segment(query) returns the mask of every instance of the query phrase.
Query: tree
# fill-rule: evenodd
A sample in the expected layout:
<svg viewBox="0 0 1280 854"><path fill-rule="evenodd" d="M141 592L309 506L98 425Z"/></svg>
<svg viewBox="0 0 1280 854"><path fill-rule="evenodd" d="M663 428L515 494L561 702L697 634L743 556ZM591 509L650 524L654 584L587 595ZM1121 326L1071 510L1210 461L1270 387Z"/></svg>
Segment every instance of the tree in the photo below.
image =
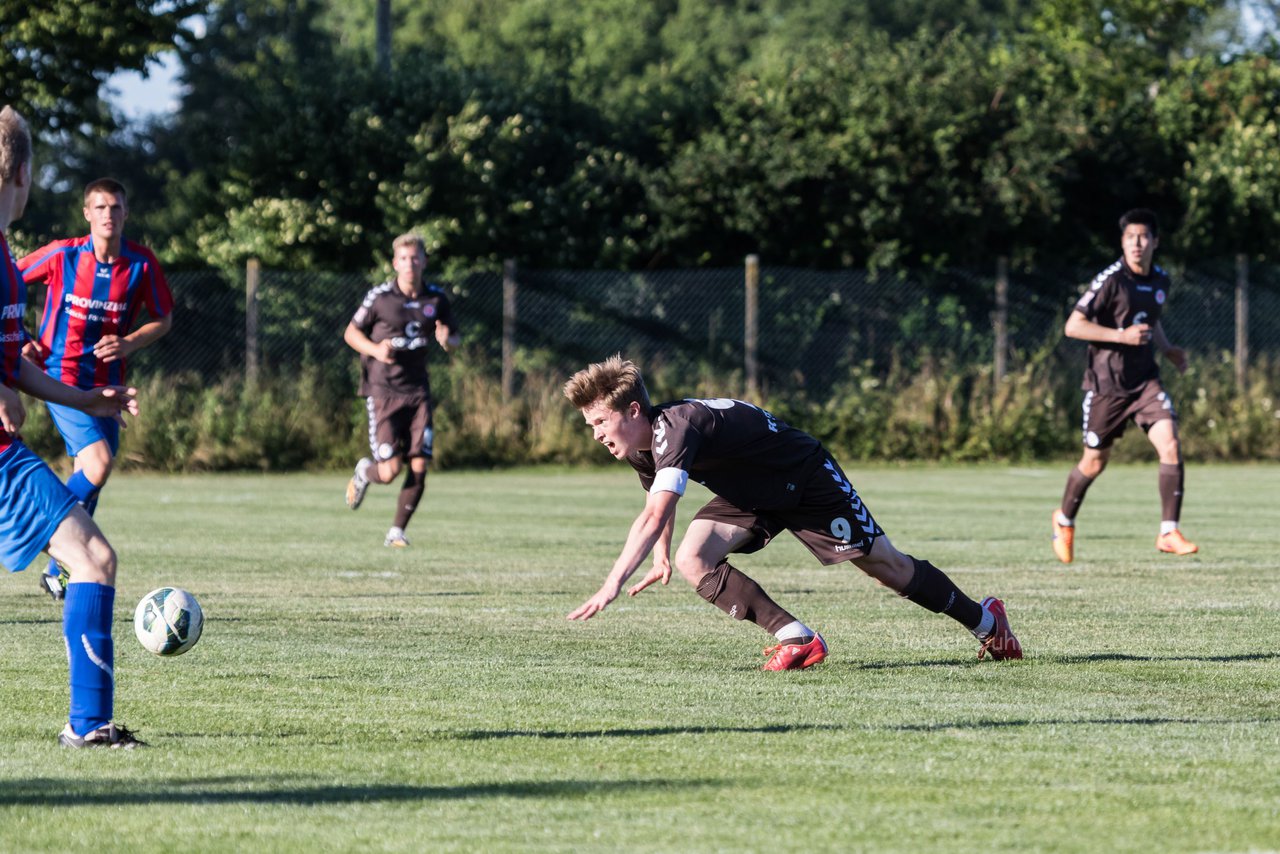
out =
<svg viewBox="0 0 1280 854"><path fill-rule="evenodd" d="M158 54L170 50L189 33L182 23L191 16L203 12L209 0L96 0L90 4L77 0L43 0L37 4L23 0L0 0L0 103L11 104L28 115L35 133L46 138L62 134L90 135L111 129L111 122L99 100L100 85L112 74L123 69L144 72Z"/></svg>

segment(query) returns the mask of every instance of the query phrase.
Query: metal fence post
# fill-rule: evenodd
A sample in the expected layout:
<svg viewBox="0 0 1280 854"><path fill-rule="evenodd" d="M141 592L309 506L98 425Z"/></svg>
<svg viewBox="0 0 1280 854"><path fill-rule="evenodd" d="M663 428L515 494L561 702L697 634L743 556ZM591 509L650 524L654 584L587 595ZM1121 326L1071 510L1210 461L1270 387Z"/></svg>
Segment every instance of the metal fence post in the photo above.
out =
<svg viewBox="0 0 1280 854"><path fill-rule="evenodd" d="M758 402L760 398L760 391L758 367L758 306L759 284L759 258L757 254L746 255L745 264L744 323L744 361L746 392L748 400Z"/></svg>
<svg viewBox="0 0 1280 854"><path fill-rule="evenodd" d="M259 341L258 292L260 280L260 261L251 257L246 263L245 341L245 381L251 385L257 383L259 372Z"/></svg>
<svg viewBox="0 0 1280 854"><path fill-rule="evenodd" d="M514 397L515 389L515 358L517 311L517 288L516 273L517 267L515 259L506 259L503 264L502 336L501 390L503 405L509 404Z"/></svg>
<svg viewBox="0 0 1280 854"><path fill-rule="evenodd" d="M997 383L1003 380L1007 373L1008 331L1008 256L998 256L995 283L994 344L994 378Z"/></svg>
<svg viewBox="0 0 1280 854"><path fill-rule="evenodd" d="M1238 392L1244 396L1248 391L1248 373L1249 347L1248 324L1249 315L1248 308L1249 274L1248 258L1243 252L1236 255L1235 344L1235 373Z"/></svg>

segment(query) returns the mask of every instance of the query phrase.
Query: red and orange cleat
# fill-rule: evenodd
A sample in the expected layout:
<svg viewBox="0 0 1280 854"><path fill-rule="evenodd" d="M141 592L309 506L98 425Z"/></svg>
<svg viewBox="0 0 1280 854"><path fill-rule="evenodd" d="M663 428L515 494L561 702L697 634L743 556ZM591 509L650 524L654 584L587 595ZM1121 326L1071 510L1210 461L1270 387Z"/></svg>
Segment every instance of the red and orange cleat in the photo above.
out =
<svg viewBox="0 0 1280 854"><path fill-rule="evenodd" d="M990 654L991 658L996 661L1011 659L1023 659L1023 653L1020 643L1010 628L1006 614L1004 603L996 597L988 597L981 602L983 609L991 613L994 619L994 625L990 633L981 642L977 659L982 660L986 654Z"/></svg>
<svg viewBox="0 0 1280 854"><path fill-rule="evenodd" d="M1156 542L1157 551L1179 555L1186 555L1195 553L1199 550L1197 545L1186 540L1179 530L1175 529L1169 533L1158 536Z"/></svg>
<svg viewBox="0 0 1280 854"><path fill-rule="evenodd" d="M1052 523L1053 538L1052 543L1055 554L1062 563L1069 565L1073 560L1074 527L1062 525L1058 520L1058 511L1055 510L1052 515Z"/></svg>
<svg viewBox="0 0 1280 854"><path fill-rule="evenodd" d="M770 656L761 669L768 671L777 671L807 668L824 660L827 654L828 648L821 636L815 633L811 640L803 644L780 644L764 649L764 654Z"/></svg>

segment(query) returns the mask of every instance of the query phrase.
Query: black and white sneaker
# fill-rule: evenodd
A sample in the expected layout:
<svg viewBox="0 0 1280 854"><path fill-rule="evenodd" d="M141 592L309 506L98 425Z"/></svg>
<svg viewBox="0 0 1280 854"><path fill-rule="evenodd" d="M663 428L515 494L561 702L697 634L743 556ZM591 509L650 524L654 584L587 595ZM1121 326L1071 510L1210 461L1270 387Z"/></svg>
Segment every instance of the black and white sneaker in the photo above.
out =
<svg viewBox="0 0 1280 854"><path fill-rule="evenodd" d="M39 584L41 591L45 592L56 602L62 602L65 598L66 577L61 572L57 575L53 575L43 572L40 573Z"/></svg>
<svg viewBox="0 0 1280 854"><path fill-rule="evenodd" d="M59 744L64 747L74 748L103 747L125 749L132 749L148 746L130 730L113 722L109 722L91 731L83 736L77 736L68 723L58 737Z"/></svg>

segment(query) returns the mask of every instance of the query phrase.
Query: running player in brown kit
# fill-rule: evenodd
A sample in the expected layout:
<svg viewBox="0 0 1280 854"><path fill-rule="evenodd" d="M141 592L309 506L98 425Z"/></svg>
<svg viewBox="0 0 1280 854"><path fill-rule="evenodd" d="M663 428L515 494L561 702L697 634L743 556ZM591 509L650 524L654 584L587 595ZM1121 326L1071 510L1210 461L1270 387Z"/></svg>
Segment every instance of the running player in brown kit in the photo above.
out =
<svg viewBox="0 0 1280 854"><path fill-rule="evenodd" d="M393 241L393 266L397 277L370 290L343 334L345 342L361 355L361 395L367 398L371 456L360 459L346 489L346 503L353 511L360 506L370 483L391 484L407 461L407 469L392 526L384 539L384 546L402 548L410 544L404 532L425 491L427 465L433 454L433 410L428 369L428 350L433 339L446 352L460 341L448 298L439 286L422 282L427 262L424 243L418 235L406 234Z"/></svg>
<svg viewBox="0 0 1280 854"><path fill-rule="evenodd" d="M675 567L700 596L738 620L751 620L779 641L768 649L764 670L804 669L823 660L828 653L824 639L773 601L757 583L727 562L728 554L756 552L784 530L790 530L824 566L849 560L879 582L926 609L952 617L969 629L980 642L979 659L988 654L995 660L1023 658L1020 644L1009 628L1002 601L993 597L975 603L933 564L899 552L888 539L832 457L814 437L789 426L752 404L730 399L686 400L651 406L640 371L633 363L616 356L576 373L565 386L565 395L582 413L594 436L616 458L632 465L647 493L646 506L634 522L622 551L599 591L567 616L572 620L589 620L620 594L623 584L653 551L654 568L628 592L633 596L654 582L669 583L676 505L691 478L716 494L693 518L676 553Z"/></svg>
<svg viewBox="0 0 1280 854"><path fill-rule="evenodd" d="M1182 556L1199 550L1179 532L1184 475L1174 405L1161 383L1155 349L1159 350L1180 373L1187 369L1186 352L1170 343L1161 324L1162 311L1170 290L1170 277L1152 261L1158 243L1158 219L1151 210L1134 209L1120 219L1123 257L1098 274L1076 305L1065 326L1066 336L1089 342L1083 386L1083 457L1069 475L1061 506L1052 515L1053 547L1058 560L1070 564L1074 557L1075 519L1087 490L1107 465L1114 441L1123 434L1130 419L1145 431L1159 458L1158 485L1163 519L1155 543L1157 550Z"/></svg>

